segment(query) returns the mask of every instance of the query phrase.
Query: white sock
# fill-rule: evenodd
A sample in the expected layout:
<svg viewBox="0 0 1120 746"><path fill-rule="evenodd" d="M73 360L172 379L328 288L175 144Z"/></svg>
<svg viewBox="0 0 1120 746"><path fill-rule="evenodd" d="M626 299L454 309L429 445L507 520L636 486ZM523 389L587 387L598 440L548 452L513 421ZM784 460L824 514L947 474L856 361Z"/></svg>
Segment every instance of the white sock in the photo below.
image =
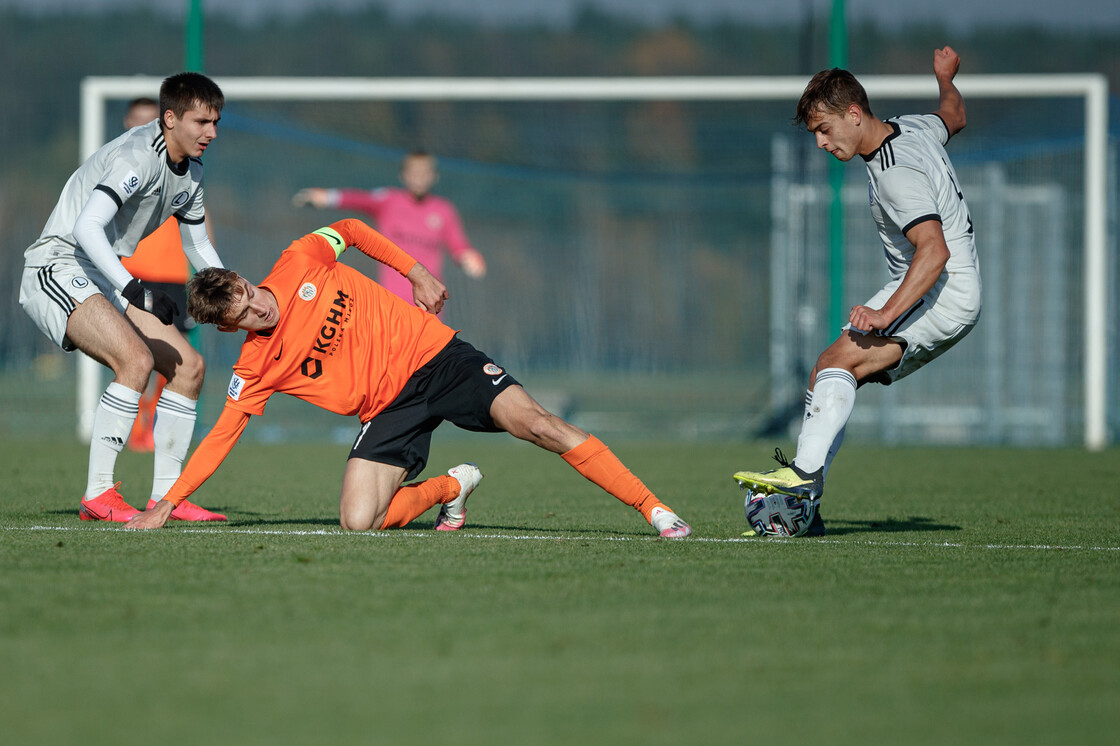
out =
<svg viewBox="0 0 1120 746"><path fill-rule="evenodd" d="M846 425L837 435L829 449L823 468L822 478L826 479L832 463L840 448L845 435Z"/></svg>
<svg viewBox="0 0 1120 746"><path fill-rule="evenodd" d="M844 429L854 406L856 383L853 373L839 368L828 368L818 372L813 390L807 400L802 429L799 435L795 465L804 472L813 473L824 466L834 442L839 449L837 438Z"/></svg>
<svg viewBox="0 0 1120 746"><path fill-rule="evenodd" d="M179 476L190 446L196 419L197 401L170 391L165 387L157 403L153 429L154 451L153 483L151 499L158 501L165 495Z"/></svg>
<svg viewBox="0 0 1120 746"><path fill-rule="evenodd" d="M117 457L125 445L137 416L141 392L134 391L114 381L110 383L101 397L95 412L91 437L89 463L85 499L94 499L115 485L114 472Z"/></svg>

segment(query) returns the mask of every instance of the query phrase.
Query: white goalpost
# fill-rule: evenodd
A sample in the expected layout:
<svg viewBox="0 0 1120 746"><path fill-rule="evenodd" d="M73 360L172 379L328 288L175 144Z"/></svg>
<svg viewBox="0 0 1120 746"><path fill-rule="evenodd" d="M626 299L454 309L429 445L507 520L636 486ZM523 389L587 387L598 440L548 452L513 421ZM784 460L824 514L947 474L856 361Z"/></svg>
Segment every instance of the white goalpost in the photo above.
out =
<svg viewBox="0 0 1120 746"><path fill-rule="evenodd" d="M797 101L807 80L798 76L768 77L490 78L369 78L215 77L228 101L371 101L394 102L451 101ZM959 75L955 81L966 99L1067 98L1084 101L1083 212L1083 355L1084 421L1083 444L1093 451L1107 446L1108 277L1107 244L1108 82L1101 74L1041 75ZM106 103L120 101L142 96L157 97L161 78L148 76L93 76L82 80L80 108L80 154L83 161L106 141ZM937 84L931 75L914 76L861 76L872 101L879 97L937 100ZM80 354L77 406L79 438L89 441L93 413L104 385L99 364Z"/></svg>

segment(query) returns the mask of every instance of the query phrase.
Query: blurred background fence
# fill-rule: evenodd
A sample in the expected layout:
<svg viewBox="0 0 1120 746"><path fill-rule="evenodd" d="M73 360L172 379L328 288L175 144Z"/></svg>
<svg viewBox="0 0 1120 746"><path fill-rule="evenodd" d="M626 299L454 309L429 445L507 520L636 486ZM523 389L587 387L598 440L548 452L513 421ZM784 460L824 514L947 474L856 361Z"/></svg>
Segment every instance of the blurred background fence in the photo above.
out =
<svg viewBox="0 0 1120 746"><path fill-rule="evenodd" d="M438 155L442 178L435 190L458 205L467 233L489 262L489 276L472 282L450 267L445 321L517 375L548 407L605 436L671 439L741 439L794 432L807 373L817 353L837 332L827 325L828 157L790 125L791 102L629 101L230 102L223 114L219 139L206 155L207 198L217 246L227 264L259 280L291 240L349 213L292 208L289 198L303 186L395 186L402 154L420 146ZM952 354L898 386L864 388L849 433L872 442L1080 443L1084 425L1082 265L1084 111L1065 99L1023 101L969 101L969 127L948 146L974 216L987 296L982 325ZM6 289L0 333L0 400L5 431L30 437L74 432L75 362L52 348L17 307L22 251L38 234L70 169L77 165L77 81L62 96L72 126L41 132L33 154L14 152L0 180L1 281ZM866 204L865 173L858 162L845 169L846 305L864 301L884 280L884 264ZM352 438L357 425L280 396L246 436L263 439ZM216 420L239 339L207 328L199 341L209 363L200 430ZM934 100L873 101L880 116L932 110ZM1109 151L1109 254L1116 255L1116 154ZM118 133L125 101L109 103L104 115L106 135ZM1114 392L1117 348L1114 331L1108 345L1110 391ZM251 73L260 62L247 61L208 73ZM659 46L680 49L688 30L676 29ZM346 261L370 273L371 261L352 251ZM1109 261L1107 283L1116 298L1116 263ZM1106 418L1114 431L1119 418L1114 395ZM889 72L927 73L927 43L921 67ZM280 74L291 60L278 57L271 66ZM1117 303L1112 303L1108 323L1117 329ZM680 72L708 72L685 62Z"/></svg>

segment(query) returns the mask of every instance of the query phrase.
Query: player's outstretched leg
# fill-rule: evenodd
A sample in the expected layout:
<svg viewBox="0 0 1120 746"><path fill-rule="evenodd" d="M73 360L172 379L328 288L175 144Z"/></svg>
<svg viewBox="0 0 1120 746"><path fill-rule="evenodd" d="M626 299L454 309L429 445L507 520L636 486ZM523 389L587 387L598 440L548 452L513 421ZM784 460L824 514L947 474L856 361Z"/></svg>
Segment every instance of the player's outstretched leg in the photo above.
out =
<svg viewBox="0 0 1120 746"><path fill-rule="evenodd" d="M617 499L639 511L663 538L685 538L691 534L691 527L663 503L633 474L622 463L604 443L594 436L589 436L585 441L561 455L564 460L586 478L599 486Z"/></svg>
<svg viewBox="0 0 1120 746"><path fill-rule="evenodd" d="M472 463L464 463L450 469L447 473L459 483L459 494L453 499L443 504L436 520L434 528L441 531L451 531L461 529L465 524L466 506L466 500L482 480L483 475L476 465Z"/></svg>
<svg viewBox="0 0 1120 746"><path fill-rule="evenodd" d="M519 385L513 385L501 392L494 400L490 410L494 423L514 436L560 455L574 469L617 499L639 511L648 522L665 538L684 538L691 534L691 528L663 503L636 477L627 469L606 445L596 438L547 411Z"/></svg>

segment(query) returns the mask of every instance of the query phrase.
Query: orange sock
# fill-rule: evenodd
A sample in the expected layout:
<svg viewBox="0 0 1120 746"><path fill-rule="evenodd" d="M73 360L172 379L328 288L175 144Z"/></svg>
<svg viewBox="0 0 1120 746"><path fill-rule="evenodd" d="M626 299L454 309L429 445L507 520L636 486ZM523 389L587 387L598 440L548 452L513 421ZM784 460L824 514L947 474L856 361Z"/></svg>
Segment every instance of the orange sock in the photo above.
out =
<svg viewBox="0 0 1120 746"><path fill-rule="evenodd" d="M629 471L607 446L594 436L562 455L564 460L586 478L600 487L619 500L639 511L649 521L652 510L657 506L665 507L642 482Z"/></svg>
<svg viewBox="0 0 1120 746"><path fill-rule="evenodd" d="M415 484L402 487L393 496L381 529L396 527L403 527L433 506L451 501L459 495L460 487L458 480L448 475L441 475Z"/></svg>

